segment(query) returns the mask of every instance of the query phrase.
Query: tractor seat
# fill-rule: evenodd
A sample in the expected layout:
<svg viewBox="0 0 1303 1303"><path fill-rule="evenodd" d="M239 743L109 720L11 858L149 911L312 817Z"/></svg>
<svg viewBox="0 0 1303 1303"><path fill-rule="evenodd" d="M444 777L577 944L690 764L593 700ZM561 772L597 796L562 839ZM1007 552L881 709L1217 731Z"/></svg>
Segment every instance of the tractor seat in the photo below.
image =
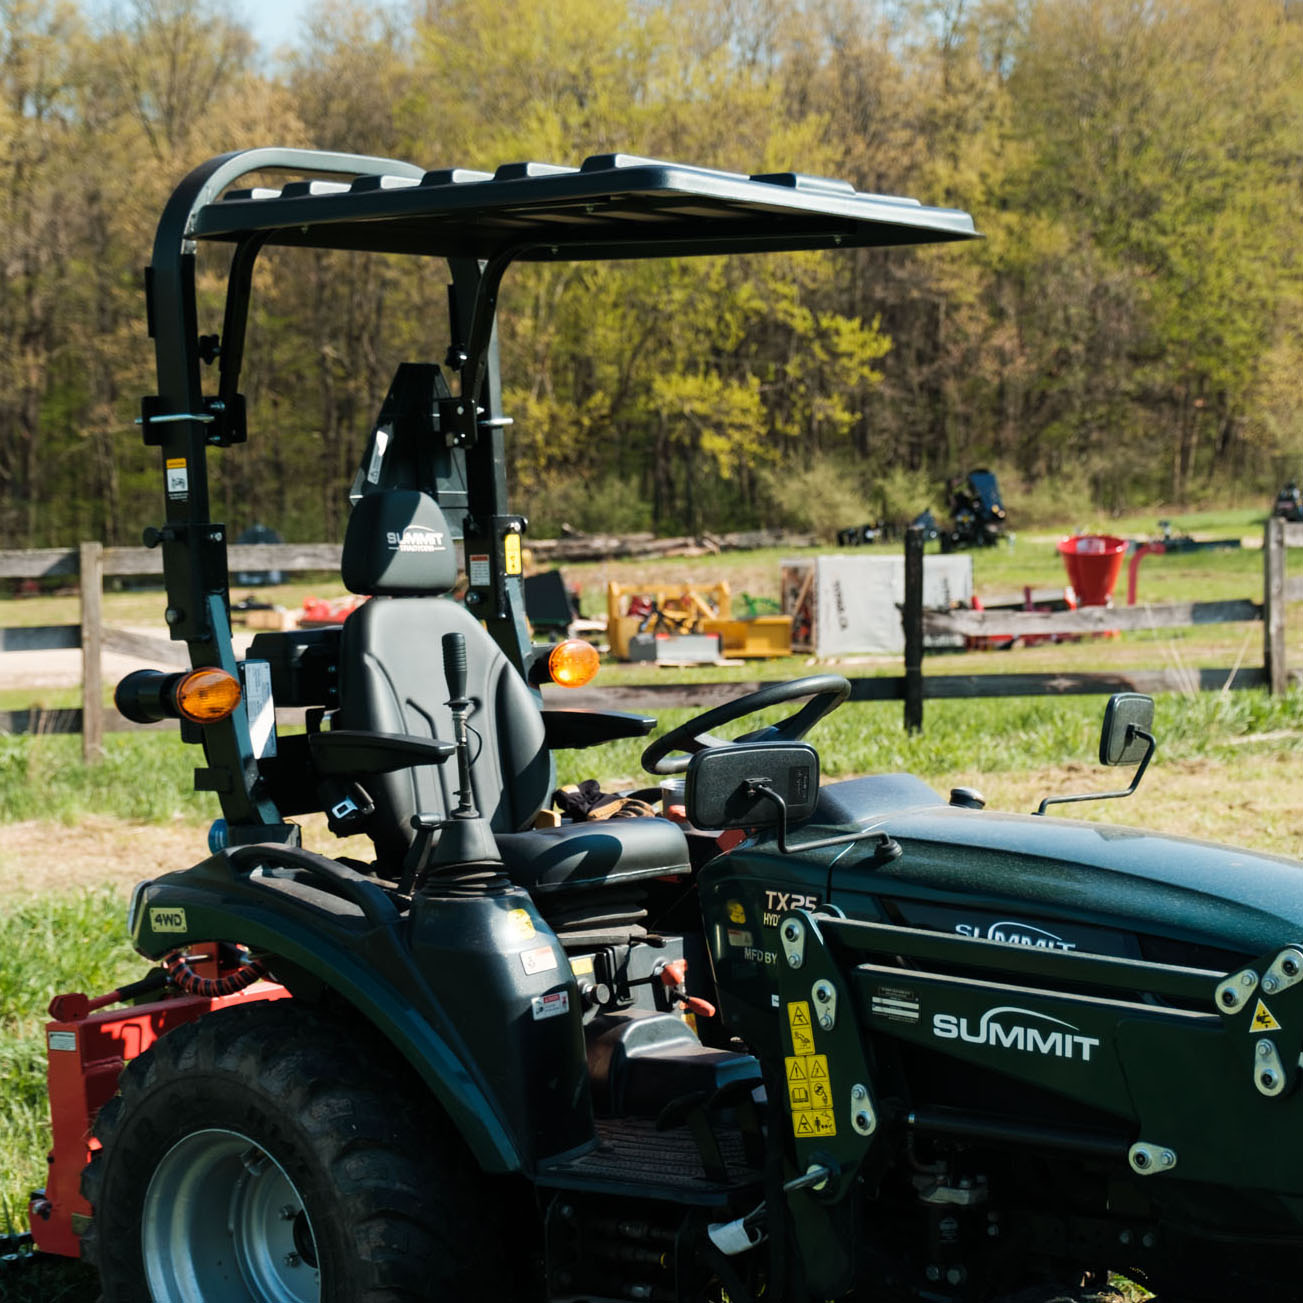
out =
<svg viewBox="0 0 1303 1303"><path fill-rule="evenodd" d="M663 818L634 818L571 824L553 828L496 835L496 840L508 877L537 896L585 890L592 887L687 874L691 868L686 840L680 826Z"/></svg>
<svg viewBox="0 0 1303 1303"><path fill-rule="evenodd" d="M533 829L536 814L550 803L556 775L537 696L477 619L447 596L458 572L451 532L434 498L418 490L390 490L363 495L350 515L344 542L342 576L350 591L372 597L347 617L340 634L339 703L332 728L449 740L453 735L441 650L443 634L456 631L465 637L472 745L471 780L475 803L498 841L508 877L539 895L591 891L596 887L687 872L690 858L680 826L660 818L634 818ZM376 848L378 873L396 879L413 838L412 817L417 814L446 818L456 804L456 765L420 765L365 777L364 786L376 809L365 828Z"/></svg>

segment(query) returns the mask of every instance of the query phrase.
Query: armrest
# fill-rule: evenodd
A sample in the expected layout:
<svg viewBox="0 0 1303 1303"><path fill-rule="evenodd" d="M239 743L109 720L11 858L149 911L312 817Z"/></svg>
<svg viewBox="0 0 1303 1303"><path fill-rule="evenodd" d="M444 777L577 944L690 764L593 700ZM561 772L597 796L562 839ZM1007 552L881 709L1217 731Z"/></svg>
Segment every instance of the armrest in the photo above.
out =
<svg viewBox="0 0 1303 1303"><path fill-rule="evenodd" d="M655 717L624 712L580 709L543 709L541 713L544 724L546 745L551 749L580 749L619 739L647 736L656 725Z"/></svg>
<svg viewBox="0 0 1303 1303"><path fill-rule="evenodd" d="M314 767L323 775L359 775L385 773L417 765L440 764L455 754L456 747L450 742L410 735L371 733L359 730L336 730L308 735L309 747Z"/></svg>

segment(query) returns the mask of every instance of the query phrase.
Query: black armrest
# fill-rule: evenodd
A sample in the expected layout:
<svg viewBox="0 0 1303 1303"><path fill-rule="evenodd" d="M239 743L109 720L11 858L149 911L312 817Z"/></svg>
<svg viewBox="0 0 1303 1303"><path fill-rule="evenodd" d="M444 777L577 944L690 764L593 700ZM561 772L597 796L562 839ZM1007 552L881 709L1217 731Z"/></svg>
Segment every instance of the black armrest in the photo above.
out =
<svg viewBox="0 0 1303 1303"><path fill-rule="evenodd" d="M359 775L385 773L417 765L441 764L456 753L454 743L411 735L370 733L360 730L334 730L309 735L308 742L313 763L318 772L325 775Z"/></svg>
<svg viewBox="0 0 1303 1303"><path fill-rule="evenodd" d="M656 718L627 712L575 709L543 709L541 713L545 728L545 742L550 749L580 749L619 739L647 736L655 726Z"/></svg>

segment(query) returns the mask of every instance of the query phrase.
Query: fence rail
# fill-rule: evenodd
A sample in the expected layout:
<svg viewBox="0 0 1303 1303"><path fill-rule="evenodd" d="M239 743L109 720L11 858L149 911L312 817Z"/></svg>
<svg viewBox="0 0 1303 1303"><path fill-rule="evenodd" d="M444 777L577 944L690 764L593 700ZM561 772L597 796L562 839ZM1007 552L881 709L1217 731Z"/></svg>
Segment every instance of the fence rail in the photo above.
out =
<svg viewBox="0 0 1303 1303"><path fill-rule="evenodd" d="M1286 688L1285 606L1303 599L1303 577L1285 577L1285 549L1303 546L1303 525L1271 519L1265 529L1263 598L1121 607L1091 607L1070 611L929 611L922 607L922 538L916 530L906 535L906 598L902 611L906 637L904 674L853 679L851 701L903 701L907 728L921 729L924 700L941 699L1238 689L1265 686L1277 694ZM99 756L104 732L141 728L102 708L101 652L112 652L183 669L189 664L184 644L104 625L101 613L104 576L162 575L162 556L144 548L106 548L92 541L77 548L0 552L0 578L77 577L82 598L79 624L0 629L0 652L82 649L82 708L0 711L0 732L82 732L84 757L90 762ZM1228 670L1217 668L965 675L922 674L924 635L1009 636L1088 634L1106 631L1187 627L1226 622L1262 622L1264 633L1263 665ZM712 706L764 685L732 681L716 683L662 683L567 690L554 699L572 707L647 709ZM228 556L230 571L338 572L342 550L339 544L230 545ZM277 718L293 719L296 712L286 711Z"/></svg>

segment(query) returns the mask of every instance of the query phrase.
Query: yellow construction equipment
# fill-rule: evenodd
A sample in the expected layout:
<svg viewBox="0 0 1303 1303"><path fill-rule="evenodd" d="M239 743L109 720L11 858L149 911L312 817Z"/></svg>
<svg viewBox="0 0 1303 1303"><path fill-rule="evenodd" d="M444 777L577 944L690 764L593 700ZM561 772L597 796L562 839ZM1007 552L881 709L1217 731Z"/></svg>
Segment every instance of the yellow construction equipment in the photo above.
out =
<svg viewBox="0 0 1303 1303"><path fill-rule="evenodd" d="M631 653L631 639L640 634L667 639L717 636L720 655L727 658L758 658L790 655L791 647L791 616L769 615L734 619L729 585L723 581L709 585L653 585L610 583L607 588L607 637L612 655L623 660L636 659ZM698 654L686 659L702 659Z"/></svg>

